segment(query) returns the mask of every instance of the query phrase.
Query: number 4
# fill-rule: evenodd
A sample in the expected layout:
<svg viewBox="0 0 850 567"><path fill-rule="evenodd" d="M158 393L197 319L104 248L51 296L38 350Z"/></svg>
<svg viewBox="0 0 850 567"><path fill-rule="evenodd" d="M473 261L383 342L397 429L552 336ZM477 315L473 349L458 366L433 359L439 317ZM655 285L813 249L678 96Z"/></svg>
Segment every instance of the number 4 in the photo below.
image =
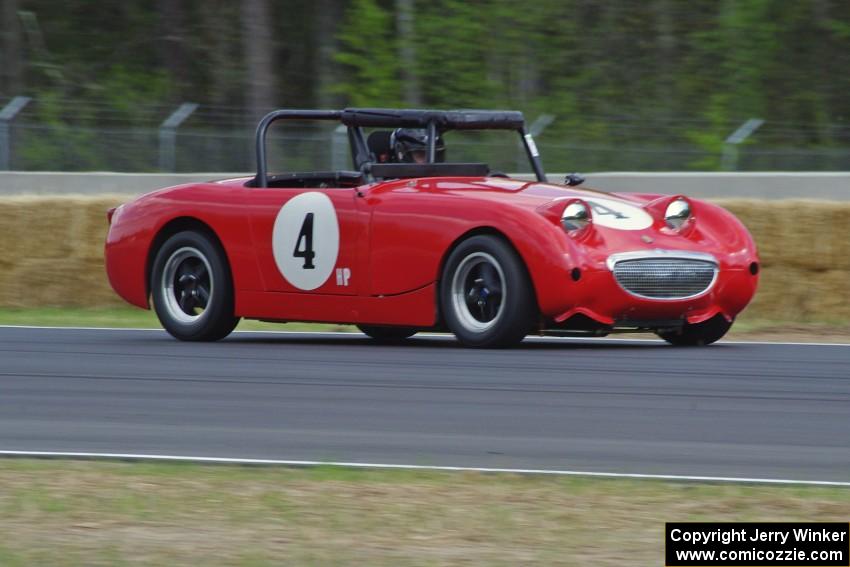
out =
<svg viewBox="0 0 850 567"><path fill-rule="evenodd" d="M293 253L293 257L299 257L304 259L303 269L315 269L313 262L315 255L313 248L313 235L314 213L307 213L301 227Z"/></svg>
<svg viewBox="0 0 850 567"><path fill-rule="evenodd" d="M628 219L629 217L621 212L617 211L595 202L591 202L590 205L596 215L611 215L618 219Z"/></svg>

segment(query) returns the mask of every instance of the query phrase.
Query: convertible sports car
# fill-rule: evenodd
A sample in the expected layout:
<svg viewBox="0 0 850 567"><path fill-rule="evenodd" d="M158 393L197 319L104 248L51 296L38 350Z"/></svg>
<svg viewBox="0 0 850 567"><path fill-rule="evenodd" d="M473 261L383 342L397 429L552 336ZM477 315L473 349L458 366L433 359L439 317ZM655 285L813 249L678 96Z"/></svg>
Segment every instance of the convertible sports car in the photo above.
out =
<svg viewBox="0 0 850 567"><path fill-rule="evenodd" d="M563 185L548 183L535 144L520 112L348 109L339 111L279 110L264 116L257 129L257 173L254 177L178 186L155 191L111 210L105 250L107 272L114 290L130 304L155 310L164 328L179 340L219 340L231 332L241 317L261 320L352 323L377 340L402 340L421 330L450 330L463 345L482 347L513 346L530 333L601 336L616 331L650 331L675 345L705 345L720 339L756 292L759 268L756 246L746 228L725 209L681 195L615 194L577 188L583 179L571 174ZM306 120L338 121L347 128L353 170L270 174L267 168L266 134L273 121ZM443 134L473 130L503 130L517 132L537 181L509 178L484 163L446 163L452 151Z"/></svg>

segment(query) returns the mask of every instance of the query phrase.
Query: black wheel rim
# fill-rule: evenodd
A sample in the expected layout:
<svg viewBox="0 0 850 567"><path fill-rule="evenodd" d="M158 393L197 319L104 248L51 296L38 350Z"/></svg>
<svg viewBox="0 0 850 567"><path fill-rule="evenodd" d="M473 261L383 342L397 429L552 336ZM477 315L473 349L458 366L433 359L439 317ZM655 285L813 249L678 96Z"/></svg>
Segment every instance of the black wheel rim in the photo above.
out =
<svg viewBox="0 0 850 567"><path fill-rule="evenodd" d="M184 247L175 251L166 262L161 283L165 304L165 309L174 320L184 323L194 323L202 317L210 304L214 291L211 266L205 256L197 249L193 247Z"/></svg>
<svg viewBox="0 0 850 567"><path fill-rule="evenodd" d="M478 332L486 331L495 325L502 316L506 287L505 276L497 260L489 254L482 252L476 252L466 257L459 265L452 280L452 301L456 315L461 325L469 331Z"/></svg>

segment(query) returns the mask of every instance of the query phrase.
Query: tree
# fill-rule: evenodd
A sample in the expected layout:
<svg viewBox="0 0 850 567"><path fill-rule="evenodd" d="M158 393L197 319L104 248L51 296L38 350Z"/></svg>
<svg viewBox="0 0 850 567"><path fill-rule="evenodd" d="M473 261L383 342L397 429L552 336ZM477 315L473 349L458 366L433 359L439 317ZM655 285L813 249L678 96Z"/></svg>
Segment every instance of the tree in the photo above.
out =
<svg viewBox="0 0 850 567"><path fill-rule="evenodd" d="M416 39L414 33L414 0L395 0L396 20L396 28L398 35L399 53L401 76L404 88L404 95L405 103L410 106L420 106L422 102L417 69L416 46Z"/></svg>
<svg viewBox="0 0 850 567"><path fill-rule="evenodd" d="M274 107L274 89L273 46L271 24L271 16L267 0L242 0L241 9L241 17L245 66L247 75L245 87L247 92L247 110L250 117L255 120Z"/></svg>
<svg viewBox="0 0 850 567"><path fill-rule="evenodd" d="M352 0L345 16L345 22L341 29L339 37L341 48L334 59L346 69L347 78L339 81L333 91L343 96L352 106L397 106L402 104L403 97L400 78L400 64L397 54L397 41L395 32L393 15L374 0Z"/></svg>
<svg viewBox="0 0 850 567"><path fill-rule="evenodd" d="M342 3L338 0L315 0L314 5L314 19L315 57L314 67L317 75L313 87L313 98L317 107L322 108L329 108L337 106L339 95L333 93L333 87L337 79L337 70L334 55L339 46L336 36L339 21L342 16Z"/></svg>
<svg viewBox="0 0 850 567"><path fill-rule="evenodd" d="M18 18L18 0L0 0L2 7L0 14L2 21L2 55L0 59L0 91L10 96L16 96L22 94L23 88L23 53L21 47L21 37L20 24Z"/></svg>
<svg viewBox="0 0 850 567"><path fill-rule="evenodd" d="M185 13L183 0L157 0L157 8L159 36L157 43L157 48L159 52L160 64L165 70L178 91L182 90L180 87L189 80L187 65L186 33L184 27Z"/></svg>

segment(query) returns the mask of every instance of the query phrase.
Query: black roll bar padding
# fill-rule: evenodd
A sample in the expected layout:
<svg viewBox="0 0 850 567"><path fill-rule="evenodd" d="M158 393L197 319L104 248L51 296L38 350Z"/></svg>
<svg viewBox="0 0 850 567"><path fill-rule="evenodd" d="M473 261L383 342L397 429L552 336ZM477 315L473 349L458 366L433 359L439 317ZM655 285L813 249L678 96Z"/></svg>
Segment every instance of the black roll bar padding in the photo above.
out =
<svg viewBox="0 0 850 567"><path fill-rule="evenodd" d="M347 108L342 111L341 122L349 126L408 128L427 128L431 122L440 130L487 129L518 129L525 126L522 112L516 111L452 110L385 109L377 108Z"/></svg>
<svg viewBox="0 0 850 567"><path fill-rule="evenodd" d="M302 119L317 120L339 120L342 113L338 111L314 110L276 110L265 115L258 124L256 135L257 172L254 185L256 187L266 187L268 180L265 139L269 127L274 121L283 119L294 120Z"/></svg>

